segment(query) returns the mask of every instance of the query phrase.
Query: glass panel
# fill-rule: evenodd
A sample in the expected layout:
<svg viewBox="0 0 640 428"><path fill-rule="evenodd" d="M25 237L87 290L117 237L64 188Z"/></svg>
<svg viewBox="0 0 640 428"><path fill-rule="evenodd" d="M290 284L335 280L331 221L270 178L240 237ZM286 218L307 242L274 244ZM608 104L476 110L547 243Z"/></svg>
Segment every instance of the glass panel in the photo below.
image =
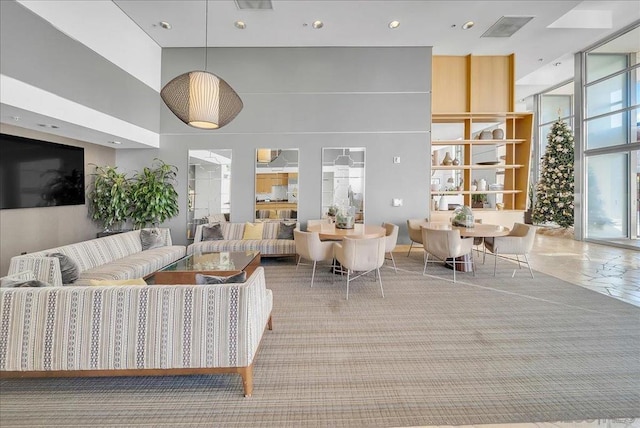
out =
<svg viewBox="0 0 640 428"><path fill-rule="evenodd" d="M586 96L587 118L616 111L629 106L626 91L629 73L614 76L606 80L591 86L586 87Z"/></svg>
<svg viewBox="0 0 640 428"><path fill-rule="evenodd" d="M587 54L586 66L587 82L591 82L625 69L627 66L627 58L626 53L600 53L593 51Z"/></svg>
<svg viewBox="0 0 640 428"><path fill-rule="evenodd" d="M208 150L189 150L188 179L187 236L189 240L193 239L197 224L207 223L211 219L217 218L229 220L231 209L230 193L231 171L231 163L232 149L210 149Z"/></svg>
<svg viewBox="0 0 640 428"><path fill-rule="evenodd" d="M640 113L637 109L610 115L587 121L586 124L587 148L592 149L625 144L638 141L638 131L637 118Z"/></svg>
<svg viewBox="0 0 640 428"><path fill-rule="evenodd" d="M323 148L322 173L322 217L329 215L329 211L340 210L344 211L350 209L355 212L355 222L364 223L364 198L365 176L365 148Z"/></svg>
<svg viewBox="0 0 640 428"><path fill-rule="evenodd" d="M571 115L572 101L572 95L543 95L542 98L541 119L541 123L545 123L552 122L558 119L558 117L567 117Z"/></svg>
<svg viewBox="0 0 640 428"><path fill-rule="evenodd" d="M256 152L256 162L255 215L256 221L273 221L297 219L298 207L298 182L299 164L298 149L285 149L259 148Z"/></svg>
<svg viewBox="0 0 640 428"><path fill-rule="evenodd" d="M628 153L615 153L611 154L587 157L586 165L587 171L586 193L587 197L587 217L586 221L588 238L609 239L624 238L628 237L628 218L630 197L629 190L629 171L628 167L629 159Z"/></svg>

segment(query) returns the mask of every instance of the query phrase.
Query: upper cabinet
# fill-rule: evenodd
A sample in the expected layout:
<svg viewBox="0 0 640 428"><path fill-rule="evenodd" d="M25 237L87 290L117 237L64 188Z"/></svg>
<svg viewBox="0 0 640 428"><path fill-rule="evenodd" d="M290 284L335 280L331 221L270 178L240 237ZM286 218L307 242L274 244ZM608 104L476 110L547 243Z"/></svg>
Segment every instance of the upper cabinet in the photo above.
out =
<svg viewBox="0 0 640 428"><path fill-rule="evenodd" d="M432 85L432 113L502 113L514 111L515 83L514 55L504 56L469 56L433 56Z"/></svg>

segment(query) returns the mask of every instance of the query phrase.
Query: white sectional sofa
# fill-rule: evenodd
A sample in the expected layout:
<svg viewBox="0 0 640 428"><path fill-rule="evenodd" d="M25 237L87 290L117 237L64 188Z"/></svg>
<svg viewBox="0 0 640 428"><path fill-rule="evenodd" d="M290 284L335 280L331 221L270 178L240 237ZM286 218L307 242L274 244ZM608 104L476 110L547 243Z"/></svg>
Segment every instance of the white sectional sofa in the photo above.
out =
<svg viewBox="0 0 640 428"><path fill-rule="evenodd" d="M212 225L212 223L198 225L195 232L194 239L194 243L187 246L187 254L192 254L200 252L243 251L259 251L263 257L275 256L289 256L296 255L295 243L291 234L291 239L278 239L280 228L283 223L282 221L271 221L262 223L263 231L261 239L243 239L246 223L237 223L225 222L219 223L220 225L223 239L217 240L203 240L203 227ZM296 223L294 229L299 229L299 223ZM292 225L294 223L283 222Z"/></svg>
<svg viewBox="0 0 640 428"><path fill-rule="evenodd" d="M78 267L79 277L72 285L90 285L90 280L120 280L145 277L165 266L183 257L186 253L186 246L173 246L169 229L161 228L159 233L163 239L163 246L143 251L140 236L141 230L136 230L118 234L13 257L10 262L9 275L29 270L35 273L36 279L55 286L63 286L63 282L59 259L48 255L54 253L61 253L73 260Z"/></svg>
<svg viewBox="0 0 640 428"><path fill-rule="evenodd" d="M244 283L211 285L128 285L21 288L0 288L0 377L44 377L166 375L237 373L242 376L245 396L252 395L252 365L266 326L271 329L272 292L266 288L263 268L259 266Z"/></svg>

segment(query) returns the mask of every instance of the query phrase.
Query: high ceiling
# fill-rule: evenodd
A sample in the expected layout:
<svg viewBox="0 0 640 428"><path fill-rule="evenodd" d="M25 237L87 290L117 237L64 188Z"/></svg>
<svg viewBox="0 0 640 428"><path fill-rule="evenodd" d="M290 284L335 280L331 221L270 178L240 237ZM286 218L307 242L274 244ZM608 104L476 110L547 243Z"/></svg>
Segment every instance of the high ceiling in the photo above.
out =
<svg viewBox="0 0 640 428"><path fill-rule="evenodd" d="M45 1L19 0L18 2L62 31L124 68L115 58L119 49L113 35L137 32L150 43L161 48L185 47L248 47L349 46L432 46L435 55L504 55L516 53L516 99L520 101L530 95L573 77L573 54L640 19L640 1L568 1L558 0L528 1L524 0L502 1L360 0L272 0L272 10L240 9L239 3L257 4L262 0L208 0L208 6L204 0L127 0ZM510 37L481 37L500 17L533 17L530 21ZM158 90L160 70L156 70L156 83L146 83ZM473 27L465 30L462 25L473 20ZM399 21L399 27L390 29L389 22ZM244 22L245 29L236 28L236 21ZM314 21L322 21L322 28L314 28ZM168 23L171 29L163 28L162 22ZM3 110L2 121L7 116Z"/></svg>

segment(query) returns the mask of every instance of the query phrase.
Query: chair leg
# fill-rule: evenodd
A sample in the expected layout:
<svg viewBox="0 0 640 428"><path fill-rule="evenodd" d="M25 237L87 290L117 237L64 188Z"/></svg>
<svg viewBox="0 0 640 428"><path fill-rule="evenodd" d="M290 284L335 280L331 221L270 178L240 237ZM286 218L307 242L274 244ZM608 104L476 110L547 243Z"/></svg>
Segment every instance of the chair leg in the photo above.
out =
<svg viewBox="0 0 640 428"><path fill-rule="evenodd" d="M394 257L392 252L388 253L390 254L393 265L394 270L397 275L397 268Z"/></svg>
<svg viewBox="0 0 640 428"><path fill-rule="evenodd" d="M532 278L534 278L534 275L532 269L530 265L530 262L526 253L525 252L524 257L525 259L530 272Z"/></svg>
<svg viewBox="0 0 640 428"><path fill-rule="evenodd" d="M382 297L384 298L384 294L382 282L381 276L379 270L379 268L376 269L377 272L380 285Z"/></svg>
<svg viewBox="0 0 640 428"><path fill-rule="evenodd" d="M300 254L299 256L298 254L298 258L296 266L296 271L297 271L300 264L301 258Z"/></svg>
<svg viewBox="0 0 640 428"><path fill-rule="evenodd" d="M453 283L456 283L456 266L457 262L455 256L452 261L453 261L453 267L452 265L453 275Z"/></svg>
<svg viewBox="0 0 640 428"><path fill-rule="evenodd" d="M314 279L316 268L316 263L317 263L314 259L313 263L312 274L311 283L311 287L313 287Z"/></svg>
<svg viewBox="0 0 640 428"><path fill-rule="evenodd" d="M428 260L429 254L426 252L424 252L424 262L423 275L426 275L426 272Z"/></svg>
<svg viewBox="0 0 640 428"><path fill-rule="evenodd" d="M498 257L498 253L496 251L494 254L494 277L496 276L497 262Z"/></svg>
<svg viewBox="0 0 640 428"><path fill-rule="evenodd" d="M349 296L349 289L350 275L350 271L348 268L347 273L347 284L346 300L348 300Z"/></svg>
<svg viewBox="0 0 640 428"><path fill-rule="evenodd" d="M411 249L412 251L413 243L415 242L411 241L410 247L408 252L407 257L411 256L410 255Z"/></svg>
<svg viewBox="0 0 640 428"><path fill-rule="evenodd" d="M473 252L471 252L472 271L474 277L476 276L475 265L475 260L473 256Z"/></svg>
<svg viewBox="0 0 640 428"><path fill-rule="evenodd" d="M518 253L517 255L516 253L516 259L518 263L518 268L521 269L521 263L519 257Z"/></svg>

